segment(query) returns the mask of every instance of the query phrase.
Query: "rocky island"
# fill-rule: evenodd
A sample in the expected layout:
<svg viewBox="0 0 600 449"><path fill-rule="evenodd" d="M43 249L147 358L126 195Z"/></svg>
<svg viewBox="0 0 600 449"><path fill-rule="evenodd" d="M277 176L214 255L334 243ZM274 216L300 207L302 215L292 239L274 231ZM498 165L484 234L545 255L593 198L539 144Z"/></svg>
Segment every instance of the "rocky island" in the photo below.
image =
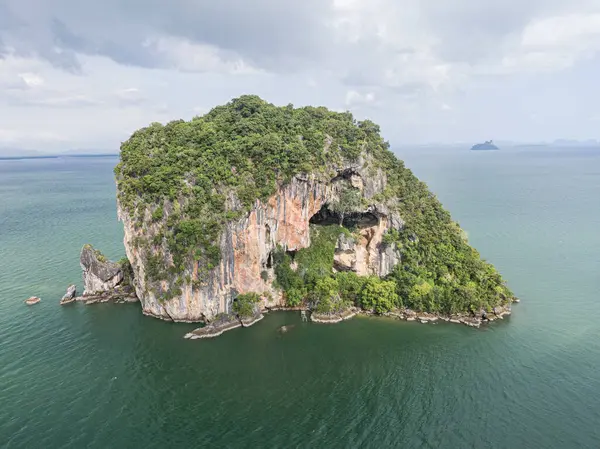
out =
<svg viewBox="0 0 600 449"><path fill-rule="evenodd" d="M499 149L495 144L494 145L492 140L490 140L483 143L476 144L471 147L472 152L473 151L484 150L499 150Z"/></svg>
<svg viewBox="0 0 600 449"><path fill-rule="evenodd" d="M423 182L419 181L389 149L376 124L368 120L356 121L350 113L333 112L321 107L276 107L255 96L243 96L188 122L180 120L163 125L155 123L134 133L122 146L116 171L118 216L124 225L124 241L131 284L144 314L170 321L206 323L205 327L187 335L188 339L212 336L232 328L251 325L262 318L262 312L272 309L310 310L313 322L338 322L359 312L390 315L410 320L433 321L439 319L475 324L510 313L510 304L516 299L494 267L481 259L477 251L468 244L465 234ZM82 252L82 268L96 273L85 285L87 296L102 296L102 291L113 291L120 284L119 266L107 264L91 247Z"/></svg>

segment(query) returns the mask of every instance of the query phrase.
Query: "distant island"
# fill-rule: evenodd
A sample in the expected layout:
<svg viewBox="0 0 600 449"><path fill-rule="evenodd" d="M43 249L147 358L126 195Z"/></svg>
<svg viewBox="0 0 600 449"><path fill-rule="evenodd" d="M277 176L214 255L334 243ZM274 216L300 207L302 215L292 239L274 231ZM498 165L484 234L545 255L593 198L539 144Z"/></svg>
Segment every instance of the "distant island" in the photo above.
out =
<svg viewBox="0 0 600 449"><path fill-rule="evenodd" d="M495 145L493 144L492 140L490 140L483 143L476 144L470 148L472 149L470 150L498 150L499 148Z"/></svg>
<svg viewBox="0 0 600 449"><path fill-rule="evenodd" d="M88 158L111 157L118 157L118 154L103 153L95 154L68 154L46 155L41 155L19 156L0 156L0 161L11 160L19 160L42 159L48 159L71 158Z"/></svg>

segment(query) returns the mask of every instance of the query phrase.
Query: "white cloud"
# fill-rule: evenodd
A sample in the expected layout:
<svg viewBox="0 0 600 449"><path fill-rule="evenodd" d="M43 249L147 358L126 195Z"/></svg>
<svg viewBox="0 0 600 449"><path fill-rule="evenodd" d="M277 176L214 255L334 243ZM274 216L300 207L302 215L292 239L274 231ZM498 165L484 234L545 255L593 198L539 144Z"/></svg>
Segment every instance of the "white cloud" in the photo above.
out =
<svg viewBox="0 0 600 449"><path fill-rule="evenodd" d="M354 108L367 105L372 105L376 104L376 98L374 92L367 92L362 94L354 90L351 90L346 93L345 102L346 106L350 108Z"/></svg>
<svg viewBox="0 0 600 449"><path fill-rule="evenodd" d="M159 54L162 54L169 65L179 70L197 72L221 72L237 74L257 73L259 70L234 53L223 51L212 45L195 43L188 40L174 37L164 36L163 37L146 40L145 46L154 48Z"/></svg>
<svg viewBox="0 0 600 449"><path fill-rule="evenodd" d="M35 87L42 86L44 83L44 79L40 76L36 74L32 73L20 73L19 76L27 86L31 87Z"/></svg>
<svg viewBox="0 0 600 449"><path fill-rule="evenodd" d="M0 87L0 118L4 139L24 140L34 121L42 136L56 134L78 146L110 146L112 150L136 128L153 121L163 121L205 113L212 107L241 94L256 93L277 104L323 104L335 110L351 109L359 118L369 117L380 123L388 138L405 141L438 140L471 140L474 133L500 135L504 138L555 138L554 133L596 133L595 106L600 100L596 80L600 67L600 0L485 0L454 0L448 3L437 0L275 0L200 2L155 0L151 9L141 0L94 2L87 0L64 0L54 3L25 0L0 0L6 10L0 30ZM554 108L566 113L547 113ZM48 146L57 143L49 137Z"/></svg>

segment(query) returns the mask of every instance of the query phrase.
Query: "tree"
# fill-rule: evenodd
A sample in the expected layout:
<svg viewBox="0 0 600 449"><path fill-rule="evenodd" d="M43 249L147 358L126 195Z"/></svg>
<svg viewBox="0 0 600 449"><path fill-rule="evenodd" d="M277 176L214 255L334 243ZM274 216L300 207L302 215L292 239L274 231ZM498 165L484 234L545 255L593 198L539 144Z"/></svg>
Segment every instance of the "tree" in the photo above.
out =
<svg viewBox="0 0 600 449"><path fill-rule="evenodd" d="M339 282L335 279L330 277L326 277L318 280L315 286L314 293L314 297L317 302L316 309L319 313L330 313L335 311L340 308Z"/></svg>
<svg viewBox="0 0 600 449"><path fill-rule="evenodd" d="M361 194L359 190L349 186L344 185L340 192L337 200L333 201L330 205L333 212L339 214L339 225L341 226L346 215L352 212L360 211L362 208Z"/></svg>
<svg viewBox="0 0 600 449"><path fill-rule="evenodd" d="M248 317L253 316L256 312L256 304L260 301L260 296L256 293L248 293L244 294L239 294L233 303L232 309L236 313L241 317Z"/></svg>
<svg viewBox="0 0 600 449"><path fill-rule="evenodd" d="M366 310L371 310L378 314L382 314L389 311L398 303L399 299L396 290L396 284L392 281L386 281L374 276L370 276L366 281L360 295L360 300L362 308Z"/></svg>
<svg viewBox="0 0 600 449"><path fill-rule="evenodd" d="M340 272L335 275L339 285L339 291L343 301L349 304L355 304L360 307L359 301L360 294L364 286L366 278L358 276L355 272Z"/></svg>

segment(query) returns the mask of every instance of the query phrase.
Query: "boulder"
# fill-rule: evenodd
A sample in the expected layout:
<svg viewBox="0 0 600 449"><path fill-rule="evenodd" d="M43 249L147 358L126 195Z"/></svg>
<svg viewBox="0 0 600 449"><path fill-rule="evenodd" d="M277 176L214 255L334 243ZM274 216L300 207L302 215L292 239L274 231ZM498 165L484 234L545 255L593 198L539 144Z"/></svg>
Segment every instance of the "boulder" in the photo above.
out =
<svg viewBox="0 0 600 449"><path fill-rule="evenodd" d="M73 283L67 287L67 290L65 295L64 295L60 301L60 305L63 305L71 303L75 301L76 293L76 287Z"/></svg>
<svg viewBox="0 0 600 449"><path fill-rule="evenodd" d="M28 305L33 305L38 303L42 300L39 297L33 296L24 301Z"/></svg>

